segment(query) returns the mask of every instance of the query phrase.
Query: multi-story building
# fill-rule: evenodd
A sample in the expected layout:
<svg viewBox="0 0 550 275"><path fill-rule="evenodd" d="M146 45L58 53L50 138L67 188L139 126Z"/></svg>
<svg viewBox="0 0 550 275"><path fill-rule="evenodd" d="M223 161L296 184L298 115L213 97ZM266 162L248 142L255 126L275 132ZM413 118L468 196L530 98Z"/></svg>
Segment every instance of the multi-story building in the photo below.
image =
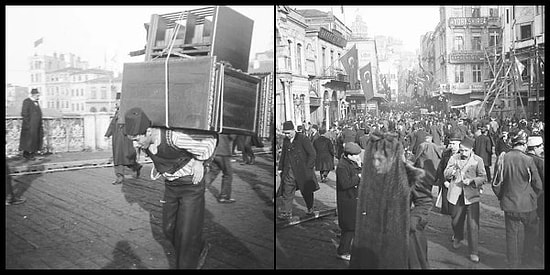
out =
<svg viewBox="0 0 550 275"><path fill-rule="evenodd" d="M535 114L544 115L544 67L545 23L545 5L539 6L503 6L499 7L499 12L502 22L502 47L500 48L507 62L515 62L516 58L524 67L522 74L517 79L516 86L509 86L503 95L499 97L501 104L498 106L507 113L514 112L518 110L524 109L528 116ZM519 116L524 116L523 111L515 113Z"/></svg>
<svg viewBox="0 0 550 275"><path fill-rule="evenodd" d="M500 29L501 23L497 6L440 6L440 21L433 34L433 39L435 50L435 81L439 83L441 91L449 100L450 105L460 105L475 100L483 100L485 95L484 80L489 78L489 67L486 63L484 49L492 45L500 39L501 33Z"/></svg>

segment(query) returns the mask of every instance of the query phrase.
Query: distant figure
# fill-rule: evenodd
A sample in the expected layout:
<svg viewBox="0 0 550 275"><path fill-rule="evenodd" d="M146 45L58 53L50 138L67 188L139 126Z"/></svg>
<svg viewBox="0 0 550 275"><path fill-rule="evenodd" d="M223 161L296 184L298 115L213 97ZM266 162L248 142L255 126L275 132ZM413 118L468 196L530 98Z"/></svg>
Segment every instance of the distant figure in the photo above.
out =
<svg viewBox="0 0 550 275"><path fill-rule="evenodd" d="M316 151L316 159L315 163L316 171L320 171L320 177L322 183L326 182L328 175L332 169L334 171L334 147L330 139L326 137L326 130L324 129L319 130L320 136L313 141L313 145Z"/></svg>
<svg viewBox="0 0 550 275"><path fill-rule="evenodd" d="M36 89L32 89L30 96L23 101L21 114L22 118L21 132L19 150L23 152L23 157L27 160L34 160L36 152L41 149L43 142L43 137L42 114L39 102L40 92Z"/></svg>
<svg viewBox="0 0 550 275"><path fill-rule="evenodd" d="M209 171L206 173L205 178L206 185L209 186L216 178L221 171L223 173L222 178L220 195L217 199L219 203L232 203L236 201L231 197L232 189L233 169L231 165L231 150L233 141L236 139L236 135L232 134L220 134L218 144L216 149L215 156Z"/></svg>
<svg viewBox="0 0 550 275"><path fill-rule="evenodd" d="M252 136L248 135L238 135L236 139L237 144L238 142L238 147L242 152L242 161L241 165L245 165L248 164L252 165L255 164L255 157L254 153L252 149Z"/></svg>
<svg viewBox="0 0 550 275"><path fill-rule="evenodd" d="M113 164L116 178L112 183L114 185L121 184L124 179L124 167L127 167L133 170L135 174L134 177L139 178L142 166L137 161L137 155L136 150L133 145L133 141L126 136L124 128L124 124L118 124L119 114L119 105L118 101L116 103L116 111L105 134L105 138L112 137ZM117 94L117 100L119 99L119 94Z"/></svg>

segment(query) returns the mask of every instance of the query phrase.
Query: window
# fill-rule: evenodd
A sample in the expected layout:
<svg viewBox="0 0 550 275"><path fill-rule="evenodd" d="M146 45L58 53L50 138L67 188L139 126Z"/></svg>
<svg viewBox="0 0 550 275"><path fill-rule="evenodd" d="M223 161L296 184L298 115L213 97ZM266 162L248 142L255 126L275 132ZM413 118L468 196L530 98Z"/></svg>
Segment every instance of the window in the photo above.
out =
<svg viewBox="0 0 550 275"><path fill-rule="evenodd" d="M540 15L540 8L537 4L535 7L535 15Z"/></svg>
<svg viewBox="0 0 550 275"><path fill-rule="evenodd" d="M498 9L496 8L489 8L489 16L492 17L498 17Z"/></svg>
<svg viewBox="0 0 550 275"><path fill-rule="evenodd" d="M459 65L456 67L455 74L455 83L464 83L464 65Z"/></svg>
<svg viewBox="0 0 550 275"><path fill-rule="evenodd" d="M464 39L462 35L456 35L454 39L454 50L460 51L464 49Z"/></svg>
<svg viewBox="0 0 550 275"><path fill-rule="evenodd" d="M498 36L498 31L494 30L489 30L489 46L494 46L498 44L498 40L499 34Z"/></svg>
<svg viewBox="0 0 550 275"><path fill-rule="evenodd" d="M472 50L481 50L481 38L480 34L472 34Z"/></svg>
<svg viewBox="0 0 550 275"><path fill-rule="evenodd" d="M480 17L481 14L480 9L481 11L480 7L472 7L472 14L471 14L472 16L470 17Z"/></svg>
<svg viewBox="0 0 550 275"><path fill-rule="evenodd" d="M287 67L291 72L292 70L292 61L291 63L292 57L292 41L288 40L288 52Z"/></svg>
<svg viewBox="0 0 550 275"><path fill-rule="evenodd" d="M296 47L296 61L298 73L301 74L302 72L302 64L301 60L302 52L302 45L298 43Z"/></svg>
<svg viewBox="0 0 550 275"><path fill-rule="evenodd" d="M322 47L322 58L321 56L322 60L321 59L322 63L322 73L323 71L322 75L325 75L326 61L326 48L324 47Z"/></svg>
<svg viewBox="0 0 550 275"><path fill-rule="evenodd" d="M107 88L105 87L101 87L101 99L106 99L107 97Z"/></svg>
<svg viewBox="0 0 550 275"><path fill-rule="evenodd" d="M481 65L479 64L474 64L472 68L473 76L473 82L477 83L481 82Z"/></svg>
<svg viewBox="0 0 550 275"><path fill-rule="evenodd" d="M330 62L331 60L330 66L333 66L334 69L334 50L331 50L330 53Z"/></svg>
<svg viewBox="0 0 550 275"><path fill-rule="evenodd" d="M97 95L97 91L96 87L92 87L91 90L91 94L90 98L93 99L95 99Z"/></svg>
<svg viewBox="0 0 550 275"><path fill-rule="evenodd" d="M510 22L509 17L509 9L506 9L506 24L509 24L509 20Z"/></svg>
<svg viewBox="0 0 550 275"><path fill-rule="evenodd" d="M341 53L336 54L338 55L338 60L342 59L341 58ZM341 63L340 62L336 63L339 64L337 66L340 70L341 68Z"/></svg>
<svg viewBox="0 0 550 275"><path fill-rule="evenodd" d="M55 95L58 96L59 96L59 87L56 86L55 89L56 90Z"/></svg>
<svg viewBox="0 0 550 275"><path fill-rule="evenodd" d="M531 24L526 24L528 25L524 25L520 26L520 38L521 40L528 39L532 38L532 35Z"/></svg>

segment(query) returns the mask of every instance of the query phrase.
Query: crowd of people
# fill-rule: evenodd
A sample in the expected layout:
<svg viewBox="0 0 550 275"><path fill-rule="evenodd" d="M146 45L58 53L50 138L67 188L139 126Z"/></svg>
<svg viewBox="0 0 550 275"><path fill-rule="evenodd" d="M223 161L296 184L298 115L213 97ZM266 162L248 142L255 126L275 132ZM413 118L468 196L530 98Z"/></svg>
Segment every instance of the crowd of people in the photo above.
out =
<svg viewBox="0 0 550 275"><path fill-rule="evenodd" d="M397 112L370 114L334 122L329 129L305 122L295 127L291 121L285 122L276 139L278 169L281 180L276 196L281 198L284 205L278 213L277 219L285 220L292 216L292 203L295 191L300 190L307 206L307 216L313 213L314 192L319 189L318 181L326 182L328 174L335 169L337 210L341 236L337 254L339 258L350 261L350 266L364 268L428 268L427 241L423 233L429 212L434 205L443 214L449 215L453 234L450 238L454 249L460 248L466 238L468 245L468 258L474 263L480 262L479 241L480 202L484 184L489 184L498 198L505 217L507 264L511 267L519 267L541 257L544 246L544 144L544 122L537 117L519 119L515 116L503 118L490 117L468 118L463 113L441 114L423 114L401 110ZM398 242L409 239L404 255L389 251L387 247L399 247ZM390 230L392 238L387 240L376 235L376 230ZM525 230L523 245L518 245L520 228L523 223ZM405 230L403 220L407 220L409 230ZM433 186L437 191L437 197L432 196ZM393 213L392 217L375 218ZM376 188L379 183L389 188Z"/></svg>

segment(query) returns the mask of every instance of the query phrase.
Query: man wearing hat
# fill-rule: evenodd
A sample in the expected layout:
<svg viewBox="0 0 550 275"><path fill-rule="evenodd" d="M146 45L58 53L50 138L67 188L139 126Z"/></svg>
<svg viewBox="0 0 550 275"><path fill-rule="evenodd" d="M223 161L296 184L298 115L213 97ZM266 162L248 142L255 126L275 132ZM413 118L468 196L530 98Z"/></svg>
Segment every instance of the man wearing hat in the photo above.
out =
<svg viewBox="0 0 550 275"><path fill-rule="evenodd" d="M447 199L448 190L450 183L445 179L444 175L444 171L447 166L449 159L458 152L461 140L456 133L451 133L448 139L447 149L443 153L436 172L435 185L440 186L441 200L441 213L449 215L451 214L451 205Z"/></svg>
<svg viewBox="0 0 550 275"><path fill-rule="evenodd" d="M31 91L30 96L23 101L21 114L22 118L21 132L20 139L19 150L23 152L23 157L27 160L33 160L35 159L34 155L42 148L43 141L42 112L38 102L40 95L38 89L34 88Z"/></svg>
<svg viewBox="0 0 550 275"><path fill-rule="evenodd" d="M278 171L280 173L281 183L278 193L282 195L282 205L278 219L287 220L292 217L292 209L295 191L299 189L306 204L307 210L306 214L310 215L313 214L313 206L314 200L313 193L319 188L314 171L316 156L315 150L310 140L303 134L295 132L293 121L287 121L283 123L283 133L285 136L283 143L282 150L279 162Z"/></svg>
<svg viewBox="0 0 550 275"><path fill-rule="evenodd" d="M527 155L532 157L538 170L541 181L544 183L544 151L543 140L541 136L529 136L527 142ZM539 224L538 241L535 246L539 247L544 252L544 193L543 193L538 196L537 205L537 213L539 220ZM542 192L544 192L544 185L543 183L542 188Z"/></svg>
<svg viewBox="0 0 550 275"><path fill-rule="evenodd" d="M204 262L209 247L207 243L203 241L202 232L204 222L205 202L205 183L204 179L205 168L213 156L217 142L217 134L199 130L175 130L153 127L151 122L145 113L139 108L131 108L125 114L125 125L127 135L137 142L154 164L152 175L156 173L155 180L162 175L165 179L165 189L163 202L163 231L165 235L175 248L176 260L176 268L180 269L193 268L200 268Z"/></svg>
<svg viewBox="0 0 550 275"><path fill-rule="evenodd" d="M358 188L361 181L361 168L362 160L360 157L361 150L360 146L353 142L347 142L344 147L344 152L338 164L336 171L336 181L338 221L338 225L341 231L340 243L337 250L337 257L349 261L351 257L351 244L354 236L357 204Z"/></svg>
<svg viewBox="0 0 550 275"><path fill-rule="evenodd" d="M535 254L534 247L537 240L537 204L536 200L542 191L542 182L537 168L533 158L525 154L527 139L527 133L520 131L512 136L512 149L508 152L497 158L495 178L494 181L502 181L499 197L501 208L504 212L506 236L507 248L507 258L509 267L514 268L519 267L522 262L526 263L532 260ZM520 246L519 234L521 223L524 227L524 234L523 253L520 253Z"/></svg>
<svg viewBox="0 0 550 275"><path fill-rule="evenodd" d="M474 139L467 136L462 139L459 148L459 152L451 157L444 171L444 177L450 182L447 200L453 205L451 213L453 233L454 232L453 248L457 249L461 246L461 242L464 238L464 224L467 218L468 243L470 260L474 262L479 262L479 251L478 247L479 241L479 213L480 189L487 179L483 159L473 153Z"/></svg>
<svg viewBox="0 0 550 275"><path fill-rule="evenodd" d="M308 136L310 140L312 143L320 136L319 132L319 128L317 124L313 124L310 129L309 132Z"/></svg>

